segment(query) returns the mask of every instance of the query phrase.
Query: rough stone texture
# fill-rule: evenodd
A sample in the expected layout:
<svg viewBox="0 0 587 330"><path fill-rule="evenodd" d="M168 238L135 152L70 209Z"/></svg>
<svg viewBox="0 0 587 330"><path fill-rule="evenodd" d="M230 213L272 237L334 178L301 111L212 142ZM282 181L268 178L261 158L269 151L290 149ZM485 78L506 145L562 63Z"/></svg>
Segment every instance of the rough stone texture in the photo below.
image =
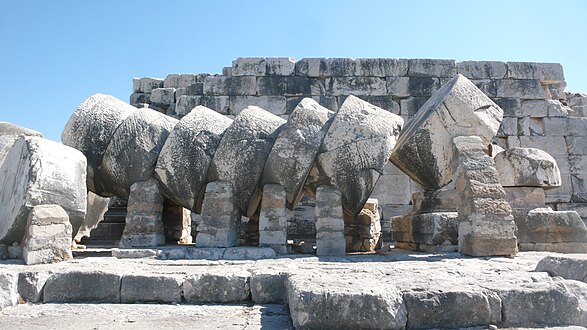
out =
<svg viewBox="0 0 587 330"><path fill-rule="evenodd" d="M388 77L405 76L408 71L408 59L376 58L357 58L355 61L355 74L359 76L382 77Z"/></svg>
<svg viewBox="0 0 587 330"><path fill-rule="evenodd" d="M366 201L365 206L356 217L348 216L344 216L344 232L346 244L346 252L373 252L381 245L381 232L380 211L377 199L371 198Z"/></svg>
<svg viewBox="0 0 587 330"><path fill-rule="evenodd" d="M18 290L18 274L10 272L2 272L0 275L0 310L8 306L13 306L17 304L19 299L17 288Z"/></svg>
<svg viewBox="0 0 587 330"><path fill-rule="evenodd" d="M87 157L87 189L99 195L107 197L111 195L108 191L104 191L101 186L98 169L102 162L104 154L111 139L118 126L132 113L138 109L112 96L101 94L95 94L81 103L69 119L62 132L61 139L64 144L79 150Z"/></svg>
<svg viewBox="0 0 587 330"><path fill-rule="evenodd" d="M274 76L285 76L292 75L295 70L295 59L288 57L281 58L266 58L267 71L267 75Z"/></svg>
<svg viewBox="0 0 587 330"><path fill-rule="evenodd" d="M262 184L273 183L281 184L286 190L287 198L287 204L290 208L296 205L302 197L302 189L324 138L335 114L321 106L316 101L304 97L291 114L288 121L281 129L266 162L261 180Z"/></svg>
<svg viewBox="0 0 587 330"><path fill-rule="evenodd" d="M247 301L250 296L250 273L242 270L229 273L216 273L212 272L205 274L197 274L190 276L183 282L182 287L184 297L187 303L237 303Z"/></svg>
<svg viewBox="0 0 587 330"><path fill-rule="evenodd" d="M202 211L197 228L196 245L199 247L229 247L237 245L237 227L240 220L240 213L237 207L235 197L231 183L219 181L215 181L207 184L202 207ZM191 227L195 227L193 223Z"/></svg>
<svg viewBox="0 0 587 330"><path fill-rule="evenodd" d="M502 62L494 61L465 61L456 63L458 73L470 79L502 79L506 77L508 67L507 69L506 63Z"/></svg>
<svg viewBox="0 0 587 330"><path fill-rule="evenodd" d="M122 198L128 198L131 185L136 182L148 180L153 177L154 168L160 151L168 136L179 120L174 119L147 108L141 108L134 112L126 118L113 135L110 143L106 149L100 169L100 176L104 189Z"/></svg>
<svg viewBox="0 0 587 330"><path fill-rule="evenodd" d="M263 195L261 203L261 208L259 218L259 246L268 246L273 248L278 253L283 254L287 254L287 228L286 205L286 195L285 188L278 184L267 184L263 186Z"/></svg>
<svg viewBox="0 0 587 330"><path fill-rule="evenodd" d="M316 197L316 205L315 209L316 215L316 237L317 255L345 255L345 245L344 231L345 223L343 217L343 209L341 205L342 196L340 191L334 187L330 186L321 186L317 188Z"/></svg>
<svg viewBox="0 0 587 330"><path fill-rule="evenodd" d="M57 273L48 278L43 289L43 303L78 302L115 303L120 303L120 297L121 275L109 272L97 271L78 270L61 273Z"/></svg>
<svg viewBox="0 0 587 330"><path fill-rule="evenodd" d="M161 245L165 244L165 238L162 219L163 203L163 198L160 192L157 181L153 179L146 181L137 182L131 185L124 230L120 242L120 247L149 247Z"/></svg>
<svg viewBox="0 0 587 330"><path fill-rule="evenodd" d="M224 95L228 96L247 95L256 95L256 78L253 76L233 76L229 77L223 76L209 76L204 79L204 95Z"/></svg>
<svg viewBox="0 0 587 330"><path fill-rule="evenodd" d="M163 86L165 88L185 88L190 86L198 82L199 82L199 76L203 79L202 75L194 74L170 74L164 79Z"/></svg>
<svg viewBox="0 0 587 330"><path fill-rule="evenodd" d="M518 62L507 62L508 70L508 78L515 79L536 79L545 84L552 83L564 82L564 75L562 65L555 63L540 63Z"/></svg>
<svg viewBox="0 0 587 330"><path fill-rule="evenodd" d="M266 74L267 66L266 59L262 57L241 57L232 61L232 71L231 69L232 76L263 76Z"/></svg>
<svg viewBox="0 0 587 330"><path fill-rule="evenodd" d="M232 183L236 205L243 215L250 216L255 213L260 201L260 197L258 184L267 158L285 120L271 114L258 107L251 106L242 111L226 130L213 158L209 170L209 180L214 181L226 181Z"/></svg>
<svg viewBox="0 0 587 330"><path fill-rule="evenodd" d="M126 275L121 278L120 295L120 303L180 303L182 295L182 286L183 280L181 277L164 275L155 276L137 275Z"/></svg>
<svg viewBox="0 0 587 330"><path fill-rule="evenodd" d="M400 292L392 287L383 288L379 285L377 279L366 274L353 274L352 278L361 278L362 286L349 286L347 281L350 276L343 276L329 279L320 274L311 273L306 275L298 275L290 276L287 281L287 290L290 314L295 328L346 328L350 329L365 328L384 328L395 329L405 327L408 316L406 308Z"/></svg>
<svg viewBox="0 0 587 330"><path fill-rule="evenodd" d="M253 302L260 304L281 303L286 303L287 299L286 286L286 281L288 277L288 273L280 270L264 269L252 273L250 279L251 298Z"/></svg>
<svg viewBox="0 0 587 330"><path fill-rule="evenodd" d="M393 240L396 248L419 251L436 252L452 252L458 250L458 230L459 220L457 212L434 212L421 214L413 213L392 217L391 230Z"/></svg>
<svg viewBox="0 0 587 330"><path fill-rule="evenodd" d="M175 103L175 88L157 88L152 91L150 97L150 104L154 106L164 107L168 107L170 105Z"/></svg>
<svg viewBox="0 0 587 330"><path fill-rule="evenodd" d="M162 193L167 197L180 205L194 211L200 211L209 166L225 131L233 121L204 106L198 106L181 119L168 136L159 154L155 168L155 177L159 180Z"/></svg>
<svg viewBox="0 0 587 330"><path fill-rule="evenodd" d="M530 210L525 217L516 217L516 232L521 250L545 250L557 252L568 253L572 252L579 253L587 253L587 228L577 212L573 211L554 211L549 208L543 207Z"/></svg>
<svg viewBox="0 0 587 330"><path fill-rule="evenodd" d="M72 240L72 228L67 214L63 208L58 205L37 205L32 208L29 214L26 228L22 243L23 255L24 262L28 265L35 264L52 263L71 259L73 258L71 250Z"/></svg>
<svg viewBox="0 0 587 330"><path fill-rule="evenodd" d="M370 104L356 97L349 96L336 115L325 137L316 160L318 172L318 178L311 179L318 182L314 186L325 185L333 185L342 192L342 206L353 215L358 214L369 197L384 169L403 123L400 117Z"/></svg>
<svg viewBox="0 0 587 330"><path fill-rule="evenodd" d="M20 126L9 122L0 121L0 136L10 135L15 136L32 136L43 137L42 133L37 131Z"/></svg>
<svg viewBox="0 0 587 330"><path fill-rule="evenodd" d="M561 179L560 172L555 159L546 152L539 149L531 148L512 148L497 154L494 158L496 168L499 174L499 182L505 187L515 186L522 187L540 187L547 189L558 187L561 185Z"/></svg>
<svg viewBox="0 0 587 330"><path fill-rule="evenodd" d="M26 302L35 303L42 302L42 298L43 288L47 279L52 275L50 271L26 271L18 273L18 294L23 301Z"/></svg>
<svg viewBox="0 0 587 330"><path fill-rule="evenodd" d="M468 255L476 256L499 255L515 255L517 251L517 240L514 234L515 224L511 208L505 199L505 192L498 180L498 176L493 159L487 155L487 145L482 138L475 136L453 138L454 152L458 166L455 176L457 193L462 200L457 206L460 221L458 231L459 252Z"/></svg>
<svg viewBox="0 0 587 330"><path fill-rule="evenodd" d="M78 242L84 237L90 237L91 230L97 227L99 223L104 219L105 212L107 212L110 200L110 198L102 197L88 190L87 201L86 215L78 231L74 236L74 239Z"/></svg>
<svg viewBox="0 0 587 330"><path fill-rule="evenodd" d="M154 89L163 87L164 81L164 79L154 78L148 77L144 77L142 78L133 78L133 92L136 93L150 93Z"/></svg>
<svg viewBox="0 0 587 330"><path fill-rule="evenodd" d="M78 230L86 215L86 159L81 152L59 143L38 137L22 137L17 140L7 154L0 168L0 213L0 242L9 244L13 242L20 242L23 236L30 210L36 205L51 204L59 205L64 209L68 216L74 232Z"/></svg>
<svg viewBox="0 0 587 330"><path fill-rule="evenodd" d="M405 126L400 135L391 156L392 162L426 190L434 190L442 187L452 180L457 165L454 161L451 144L454 137L459 136L475 135L480 136L485 145L490 144L491 139L496 135L502 119L503 111L490 99L486 96L472 83L462 75L458 75L440 89L423 105L414 118Z"/></svg>

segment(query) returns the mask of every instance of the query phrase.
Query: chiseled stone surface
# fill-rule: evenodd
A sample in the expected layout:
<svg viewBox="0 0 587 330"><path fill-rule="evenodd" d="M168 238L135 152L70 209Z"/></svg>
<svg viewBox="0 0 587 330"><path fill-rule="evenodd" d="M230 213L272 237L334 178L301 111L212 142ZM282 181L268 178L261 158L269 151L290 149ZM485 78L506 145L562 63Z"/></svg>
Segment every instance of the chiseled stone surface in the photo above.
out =
<svg viewBox="0 0 587 330"><path fill-rule="evenodd" d="M303 98L291 114L287 122L280 131L266 162L261 180L262 184L277 183L286 188L287 202L290 208L297 204L302 195L302 188L334 116L333 112L321 106L311 98Z"/></svg>
<svg viewBox="0 0 587 330"><path fill-rule="evenodd" d="M27 225L22 243L23 257L25 264L29 265L33 264L52 263L71 259L73 258L71 250L72 240L72 228L67 214L63 208L58 205L37 205L30 210Z"/></svg>
<svg viewBox="0 0 587 330"><path fill-rule="evenodd" d="M391 156L392 162L426 190L433 190L441 188L450 182L453 178L457 165L454 160L452 149L452 139L457 136L478 135L487 146L496 135L504 113L494 102L485 95L469 80L461 75L457 75L437 91L422 107L414 117L402 130Z"/></svg>
<svg viewBox="0 0 587 330"><path fill-rule="evenodd" d="M243 215L250 216L256 211L260 201L260 196L258 184L266 161L282 126L286 121L258 107L251 106L241 112L226 130L213 158L209 170L209 180L214 181L218 180L232 183L236 204Z"/></svg>
<svg viewBox="0 0 587 330"><path fill-rule="evenodd" d="M556 160L546 152L542 150L534 148L511 148L497 154L494 158L496 168L499 174L499 180L503 187L541 187L545 189L555 188L561 186L561 175Z"/></svg>
<svg viewBox="0 0 587 330"><path fill-rule="evenodd" d="M196 246L201 247L229 247L237 245L238 235L238 224L240 221L241 215L237 207L233 187L230 182L220 181L215 181L207 184L205 194L203 200L202 211L197 224Z"/></svg>
<svg viewBox="0 0 587 330"><path fill-rule="evenodd" d="M554 211L547 207L543 207L530 210L525 217L516 217L516 235L520 244L521 250L546 250L555 252L570 253L587 253L587 228L578 213L574 211ZM536 242L538 244L533 246Z"/></svg>
<svg viewBox="0 0 587 330"><path fill-rule="evenodd" d="M233 121L208 108L201 106L197 106L181 119L168 136L159 154L155 168L155 177L159 180L162 193L180 205L194 211L200 209L209 167L213 157L225 131Z"/></svg>
<svg viewBox="0 0 587 330"><path fill-rule="evenodd" d="M325 185L332 185L338 188L342 194L342 204L344 208L354 215L358 214L369 197L384 169L403 123L402 118L370 104L354 96L349 96L337 113L324 139L316 160L318 172L318 177L311 180L317 182L314 186Z"/></svg>
<svg viewBox="0 0 587 330"><path fill-rule="evenodd" d="M90 97L80 104L71 116L62 132L61 139L64 144L79 150L86 156L88 168L87 171L87 185L89 190L99 195L109 197L111 192L102 190L98 169L102 162L104 154L113 135L116 130L125 119L137 109L129 104L109 95L101 94L95 94Z"/></svg>
<svg viewBox="0 0 587 330"><path fill-rule="evenodd" d="M151 247L165 244L165 237L162 219L163 203L163 199L158 186L158 182L154 179L138 182L131 184L124 230L120 239L120 247Z"/></svg>
<svg viewBox="0 0 587 330"><path fill-rule="evenodd" d="M39 137L21 137L15 141L11 149L7 154L0 168L0 242L8 244L22 240L30 210L36 205L51 204L59 205L64 209L68 216L74 232L78 231L86 213L86 157L77 150L59 143Z"/></svg>
<svg viewBox="0 0 587 330"><path fill-rule="evenodd" d="M100 169L101 182L104 189L121 198L128 198L131 185L136 182L148 180L153 177L155 165L160 151L173 128L177 124L178 120L147 108L141 108L129 115L122 123L114 133L104 155Z"/></svg>

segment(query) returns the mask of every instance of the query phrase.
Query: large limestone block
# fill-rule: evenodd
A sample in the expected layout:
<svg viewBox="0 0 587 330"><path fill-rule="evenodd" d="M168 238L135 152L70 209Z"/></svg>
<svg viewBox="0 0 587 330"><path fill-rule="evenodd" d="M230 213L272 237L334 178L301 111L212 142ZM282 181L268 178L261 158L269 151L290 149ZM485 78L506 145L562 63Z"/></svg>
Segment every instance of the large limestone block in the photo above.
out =
<svg viewBox="0 0 587 330"><path fill-rule="evenodd" d="M36 205L49 204L55 204L61 206L67 213L74 232L78 230L86 215L86 157L79 151L56 142L38 137L22 137L15 141L14 145L8 153L0 169L0 243L21 242L30 210Z"/></svg>
<svg viewBox="0 0 587 330"><path fill-rule="evenodd" d="M229 271L220 269L216 271L210 271L206 273L196 274L192 275L185 279L182 285L182 289L186 303L235 303L244 302L248 300L250 296L250 274L248 271L240 270Z"/></svg>
<svg viewBox="0 0 587 330"><path fill-rule="evenodd" d="M287 203L290 208L296 205L302 196L302 189L322 143L334 116L333 112L321 106L311 98L304 98L292 112L287 123L283 126L269 155L263 173L262 180L263 184L274 183L282 185L286 190Z"/></svg>
<svg viewBox="0 0 587 330"><path fill-rule="evenodd" d="M317 182L316 187L323 185L331 185L337 187L342 193L342 206L355 216L362 210L363 206L371 194L379 178L382 174L403 124L403 118L368 103L354 96L349 96L339 110L334 119L325 137L316 160L318 174L318 178L312 180Z"/></svg>
<svg viewBox="0 0 587 330"><path fill-rule="evenodd" d="M496 168L498 170L500 183L505 187L517 186L530 187L541 187L544 189L551 189L561 186L561 175L555 159L549 154L542 150L534 148L512 148L497 154L494 159Z"/></svg>
<svg viewBox="0 0 587 330"><path fill-rule="evenodd" d="M71 250L72 228L67 214L63 208L58 205L38 205L33 207L28 217L27 226L22 243L23 258L26 265L49 263L73 259Z"/></svg>
<svg viewBox="0 0 587 330"><path fill-rule="evenodd" d="M426 190L436 190L446 185L452 180L457 164L453 158L452 141L453 137L475 135L481 137L484 144L489 145L497 133L503 117L503 110L477 88L470 80L459 74L438 90L421 108L410 122L405 126L400 135L391 156L392 162Z"/></svg>
<svg viewBox="0 0 587 330"><path fill-rule="evenodd" d="M515 219L517 228L516 235L520 243L561 243L578 242L587 243L587 228L578 213L574 211L556 211L546 208L537 208L529 211L526 217L518 217Z"/></svg>
<svg viewBox="0 0 587 330"><path fill-rule="evenodd" d="M213 158L209 170L209 181L227 181L232 183L237 206L244 215L251 216L257 208L260 201L260 196L258 184L260 179L267 159L281 128L286 121L258 107L250 106L240 113L226 130Z"/></svg>
<svg viewBox="0 0 587 330"><path fill-rule="evenodd" d="M541 260L536 267L535 271L540 272L546 272L552 276L559 276L567 279L585 282L587 282L587 258L584 256L547 256Z"/></svg>
<svg viewBox="0 0 587 330"><path fill-rule="evenodd" d="M48 278L43 289L43 302L48 303L92 302L101 303L120 303L120 298L121 276L120 274L96 270L75 270L73 271L57 273Z"/></svg>
<svg viewBox="0 0 587 330"><path fill-rule="evenodd" d="M396 329L405 328L408 317L406 308L400 291L393 287L383 287L378 279L372 275L357 273L352 274L352 279L347 276L324 276L325 274L311 274L296 274L289 277L286 284L290 314L295 327L314 329L322 328L373 329L381 328ZM357 281L362 285L348 285Z"/></svg>
<svg viewBox="0 0 587 330"><path fill-rule="evenodd" d="M105 151L102 163L100 167L100 176L103 188L107 191L121 198L128 198L130 187L134 182L145 181L154 176L155 165L160 151L168 136L176 124L178 120L147 108L141 108L129 115L113 134L111 141Z"/></svg>
<svg viewBox="0 0 587 330"><path fill-rule="evenodd" d="M232 120L208 108L201 106L197 106L179 121L171 132L161 150L155 169L155 177L159 180L162 193L168 198L188 209L195 211L200 209L209 167L213 157L225 131L231 125Z"/></svg>
<svg viewBox="0 0 587 330"><path fill-rule="evenodd" d="M102 162L103 156L113 134L120 124L132 113L138 109L110 95L96 94L90 97L81 103L69 119L61 135L61 139L64 144L79 150L86 156L88 165L87 172L87 185L88 189L100 195L107 197L112 195L102 189L99 180L98 173L98 168Z"/></svg>
<svg viewBox="0 0 587 330"><path fill-rule="evenodd" d="M181 303L181 292L183 279L181 277L172 275L140 275L124 275L121 280L120 295L121 303Z"/></svg>
<svg viewBox="0 0 587 330"><path fill-rule="evenodd" d="M11 272L3 271L5 272L0 273L0 309L10 306L14 306L18 304L19 300L18 285L18 274Z"/></svg>

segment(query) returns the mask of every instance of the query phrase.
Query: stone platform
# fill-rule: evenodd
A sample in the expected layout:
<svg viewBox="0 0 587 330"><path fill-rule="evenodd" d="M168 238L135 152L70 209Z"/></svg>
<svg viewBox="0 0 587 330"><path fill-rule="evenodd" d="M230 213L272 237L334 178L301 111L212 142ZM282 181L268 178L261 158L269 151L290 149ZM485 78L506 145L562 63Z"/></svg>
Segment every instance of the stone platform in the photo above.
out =
<svg viewBox="0 0 587 330"><path fill-rule="evenodd" d="M415 329L437 327L452 328L496 325L502 327L587 326L587 283L565 278L560 265L569 262L580 268L572 271L587 273L580 261L587 259L587 255L565 255L543 252L521 252L514 258L473 258L454 253L425 254L393 249L385 254L371 255L359 254L342 257L322 257L296 255L256 260L160 260L155 256L133 259L109 257L80 257L59 264L26 266L16 261L2 261L0 269L0 305L4 307L0 316L0 324L6 324L21 314L34 314L38 310L49 309L42 317L57 315L60 308L70 308L83 318L85 306L77 303L100 303L87 310L111 308L123 319L128 316L142 322L144 316L130 312L123 304L119 309L100 304L140 303L177 304L187 312L175 314L179 327L192 319L191 305L238 304L235 314L226 314L237 322L246 304L258 312L263 304L287 305L293 326L305 328L403 328ZM23 301L60 304L7 307ZM542 264L541 271L535 271L539 262L547 257L552 261Z"/></svg>

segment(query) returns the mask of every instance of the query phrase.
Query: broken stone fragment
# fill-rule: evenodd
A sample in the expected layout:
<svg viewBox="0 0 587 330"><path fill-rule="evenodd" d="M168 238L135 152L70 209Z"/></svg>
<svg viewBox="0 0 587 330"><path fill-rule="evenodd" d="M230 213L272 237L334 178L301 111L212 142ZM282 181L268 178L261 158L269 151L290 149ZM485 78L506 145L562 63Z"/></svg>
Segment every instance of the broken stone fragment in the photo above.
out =
<svg viewBox="0 0 587 330"><path fill-rule="evenodd" d="M103 161L99 168L101 181L104 190L122 198L128 198L131 185L136 182L148 180L153 177L155 165L160 151L168 136L176 124L178 120L147 108L142 108L136 110L126 118L114 133L110 142L104 153Z"/></svg>
<svg viewBox="0 0 587 330"><path fill-rule="evenodd" d="M541 187L544 189L551 189L561 186L561 175L555 159L548 153L542 150L534 148L511 148L500 153L495 156L495 164L499 174L499 181L505 187Z"/></svg>
<svg viewBox="0 0 587 330"><path fill-rule="evenodd" d="M333 112L321 106L311 98L304 98L293 111L288 121L282 128L270 153L264 168L262 179L262 184L275 183L279 184L286 188L287 203L290 208L296 205L302 197L302 189L324 138L334 116Z"/></svg>
<svg viewBox="0 0 587 330"><path fill-rule="evenodd" d="M0 121L0 136L8 135L23 136L32 136L43 137L42 133L39 132L34 130L23 127L20 126L9 122Z"/></svg>
<svg viewBox="0 0 587 330"><path fill-rule="evenodd" d="M403 124L402 118L353 96L349 96L338 111L325 137L316 159L318 178L313 178L315 186L324 185L332 185L338 188L342 194L342 204L345 209L355 216L360 212L375 186L387 162Z"/></svg>
<svg viewBox="0 0 587 330"><path fill-rule="evenodd" d="M89 190L87 197L87 204L86 215L77 233L75 233L74 239L79 243L83 237L90 237L91 230L97 227L98 223L104 219L104 214L108 209L110 198L102 197L90 191Z"/></svg>
<svg viewBox="0 0 587 330"><path fill-rule="evenodd" d="M22 244L23 256L24 261L26 265L51 263L68 260L73 258L71 250L72 228L67 214L63 208L58 205L37 205L30 211Z"/></svg>
<svg viewBox="0 0 587 330"><path fill-rule="evenodd" d="M87 172L87 186L89 190L94 192L99 195L107 197L112 196L101 188L98 170L105 152L112 136L120 124L132 113L138 109L110 95L96 94L90 97L80 104L71 116L62 132L61 139L64 144L79 150L86 156L88 165Z"/></svg>
<svg viewBox="0 0 587 330"><path fill-rule="evenodd" d="M243 110L226 130L213 158L209 170L209 181L226 181L232 183L237 207L243 215L250 216L255 213L260 201L260 196L258 184L266 161L285 120L270 113L258 107L250 106Z"/></svg>
<svg viewBox="0 0 587 330"><path fill-rule="evenodd" d="M0 243L20 242L23 236L30 210L36 205L49 204L55 204L61 206L68 215L74 232L78 230L86 215L86 159L82 153L74 149L56 142L38 137L22 137L15 141L14 145L7 154L0 170Z"/></svg>
<svg viewBox="0 0 587 330"><path fill-rule="evenodd" d="M181 119L171 132L161 150L155 168L155 177L159 180L162 193L168 198L188 209L199 212L209 167L218 146L225 131L231 124L232 120L208 108L201 106L197 106Z"/></svg>
<svg viewBox="0 0 587 330"><path fill-rule="evenodd" d="M452 143L453 137L475 135L480 137L485 145L490 145L492 138L496 135L503 117L503 111L468 79L459 74L441 87L420 109L409 123L403 129L392 152L390 160L398 167L426 190L436 190L448 184L453 178L457 165L454 161Z"/></svg>

